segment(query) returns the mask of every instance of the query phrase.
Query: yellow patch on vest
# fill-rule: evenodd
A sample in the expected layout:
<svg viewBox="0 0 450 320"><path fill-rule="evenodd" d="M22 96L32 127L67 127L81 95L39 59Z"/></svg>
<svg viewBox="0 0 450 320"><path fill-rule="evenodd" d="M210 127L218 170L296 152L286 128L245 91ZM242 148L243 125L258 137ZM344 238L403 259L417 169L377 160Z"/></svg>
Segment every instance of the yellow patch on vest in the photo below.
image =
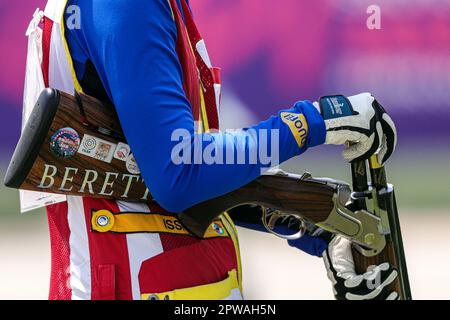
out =
<svg viewBox="0 0 450 320"><path fill-rule="evenodd" d="M91 229L94 231L103 233L107 232L122 233L165 233L194 236L190 232L183 227L181 223L176 217L164 214L137 212L123 212L113 213L108 210L101 210L97 211L93 210L91 220ZM205 233L204 238L229 237L230 235L223 222L219 219L216 219L210 226Z"/></svg>
<svg viewBox="0 0 450 320"><path fill-rule="evenodd" d="M308 125L306 119L304 115L300 113L282 112L281 114L281 118L284 123L287 124L297 143L300 148L301 148L306 144L306 140L308 135Z"/></svg>

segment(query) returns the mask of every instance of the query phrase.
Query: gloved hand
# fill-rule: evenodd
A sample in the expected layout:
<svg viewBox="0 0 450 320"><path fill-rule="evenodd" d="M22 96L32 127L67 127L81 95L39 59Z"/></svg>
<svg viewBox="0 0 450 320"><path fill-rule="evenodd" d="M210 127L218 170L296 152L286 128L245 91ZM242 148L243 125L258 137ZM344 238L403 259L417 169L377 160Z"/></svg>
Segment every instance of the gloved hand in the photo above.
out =
<svg viewBox="0 0 450 320"><path fill-rule="evenodd" d="M395 125L390 117L370 93L364 93L346 98L341 95L321 97L318 102L314 102L314 106L318 109L324 119L327 132L325 144L346 145L343 156L348 161L353 162L370 158L372 155L377 153L378 157L379 163L383 164L391 155L396 147L397 139L397 135Z"/></svg>
<svg viewBox="0 0 450 320"><path fill-rule="evenodd" d="M397 292L388 291L387 286L396 279L398 272L387 263L383 263L377 266L369 267L367 272L360 275L356 274L355 270L350 241L340 236L335 236L330 243L327 250L323 251L323 257L327 271L328 277L333 284L334 293L337 300L398 300L399 296Z"/></svg>

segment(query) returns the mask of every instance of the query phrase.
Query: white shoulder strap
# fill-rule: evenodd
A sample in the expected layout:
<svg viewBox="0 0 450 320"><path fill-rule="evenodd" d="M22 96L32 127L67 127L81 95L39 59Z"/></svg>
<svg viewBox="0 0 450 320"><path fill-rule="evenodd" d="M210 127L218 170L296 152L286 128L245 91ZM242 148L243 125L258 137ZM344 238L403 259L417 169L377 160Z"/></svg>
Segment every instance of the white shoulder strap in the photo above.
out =
<svg viewBox="0 0 450 320"><path fill-rule="evenodd" d="M23 125L25 124L40 94L45 87L41 66L42 58L42 31L39 24L44 14L55 22L56 26L53 31L59 32L59 21L58 16L61 17L64 9L65 0L50 0L44 13L38 9L35 12L26 32L28 39L28 43L23 108ZM67 59L64 52L64 48L59 45L51 44L51 67L52 87L61 88L73 93L73 85L67 64ZM21 212L26 212L52 204L65 201L66 197L62 195L53 194L20 190L20 196ZM57 71L58 67L67 74L65 81L61 77ZM52 42L61 42L60 34L55 34L52 38Z"/></svg>
<svg viewBox="0 0 450 320"><path fill-rule="evenodd" d="M44 11L45 16L52 20L55 23L59 24L63 15L65 6L66 6L67 0L48 0L47 4Z"/></svg>

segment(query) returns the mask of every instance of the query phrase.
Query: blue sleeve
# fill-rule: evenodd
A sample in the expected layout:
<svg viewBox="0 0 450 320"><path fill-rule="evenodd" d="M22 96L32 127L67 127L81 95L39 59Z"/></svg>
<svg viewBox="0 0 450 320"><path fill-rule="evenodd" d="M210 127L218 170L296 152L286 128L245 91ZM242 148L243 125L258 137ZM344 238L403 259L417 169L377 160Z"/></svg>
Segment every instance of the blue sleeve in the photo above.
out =
<svg viewBox="0 0 450 320"><path fill-rule="evenodd" d="M184 93L182 83L183 75L176 51L177 32L167 0L114 0L97 0L93 6L90 0L74 0L72 4L79 4L82 13L81 29L67 31L70 50L83 52L93 63L109 96L116 108L124 131L145 181L155 199L166 209L172 212L178 212L195 204L229 192L255 179L267 165L262 162L242 164L198 163L195 158L199 153L217 155L221 153L236 155L244 153L249 156L263 144L269 145L274 137L279 143L279 163L302 153L309 147L321 144L325 141L325 127L322 117L309 101L297 102L293 107L245 130L228 133L195 133L191 106ZM204 141L191 155L184 154L192 163L173 163L171 155L181 140L174 139L173 132L184 133L184 146L198 146L198 141ZM295 129L295 117L304 116L308 127L308 134L303 146L298 144L299 136ZM267 135L251 134L266 129ZM272 136L276 131L280 137Z"/></svg>

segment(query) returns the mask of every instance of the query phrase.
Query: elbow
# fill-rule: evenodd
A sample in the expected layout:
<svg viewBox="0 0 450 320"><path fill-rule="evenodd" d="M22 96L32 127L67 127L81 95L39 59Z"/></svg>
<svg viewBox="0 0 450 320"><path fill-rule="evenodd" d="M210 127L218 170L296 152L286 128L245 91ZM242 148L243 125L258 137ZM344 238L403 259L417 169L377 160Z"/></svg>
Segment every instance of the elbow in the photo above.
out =
<svg viewBox="0 0 450 320"><path fill-rule="evenodd" d="M150 191L154 200L163 208L168 211L172 213L177 213L182 212L190 207L194 204L192 194L187 187L186 183L181 179L177 179L172 175L161 175L156 179L150 180L154 182L149 185Z"/></svg>
<svg viewBox="0 0 450 320"><path fill-rule="evenodd" d="M160 206L166 210L171 213L178 213L182 212L187 209L191 206L189 202L185 199L185 195L179 192L175 189L156 187L158 188L152 189L152 196Z"/></svg>

